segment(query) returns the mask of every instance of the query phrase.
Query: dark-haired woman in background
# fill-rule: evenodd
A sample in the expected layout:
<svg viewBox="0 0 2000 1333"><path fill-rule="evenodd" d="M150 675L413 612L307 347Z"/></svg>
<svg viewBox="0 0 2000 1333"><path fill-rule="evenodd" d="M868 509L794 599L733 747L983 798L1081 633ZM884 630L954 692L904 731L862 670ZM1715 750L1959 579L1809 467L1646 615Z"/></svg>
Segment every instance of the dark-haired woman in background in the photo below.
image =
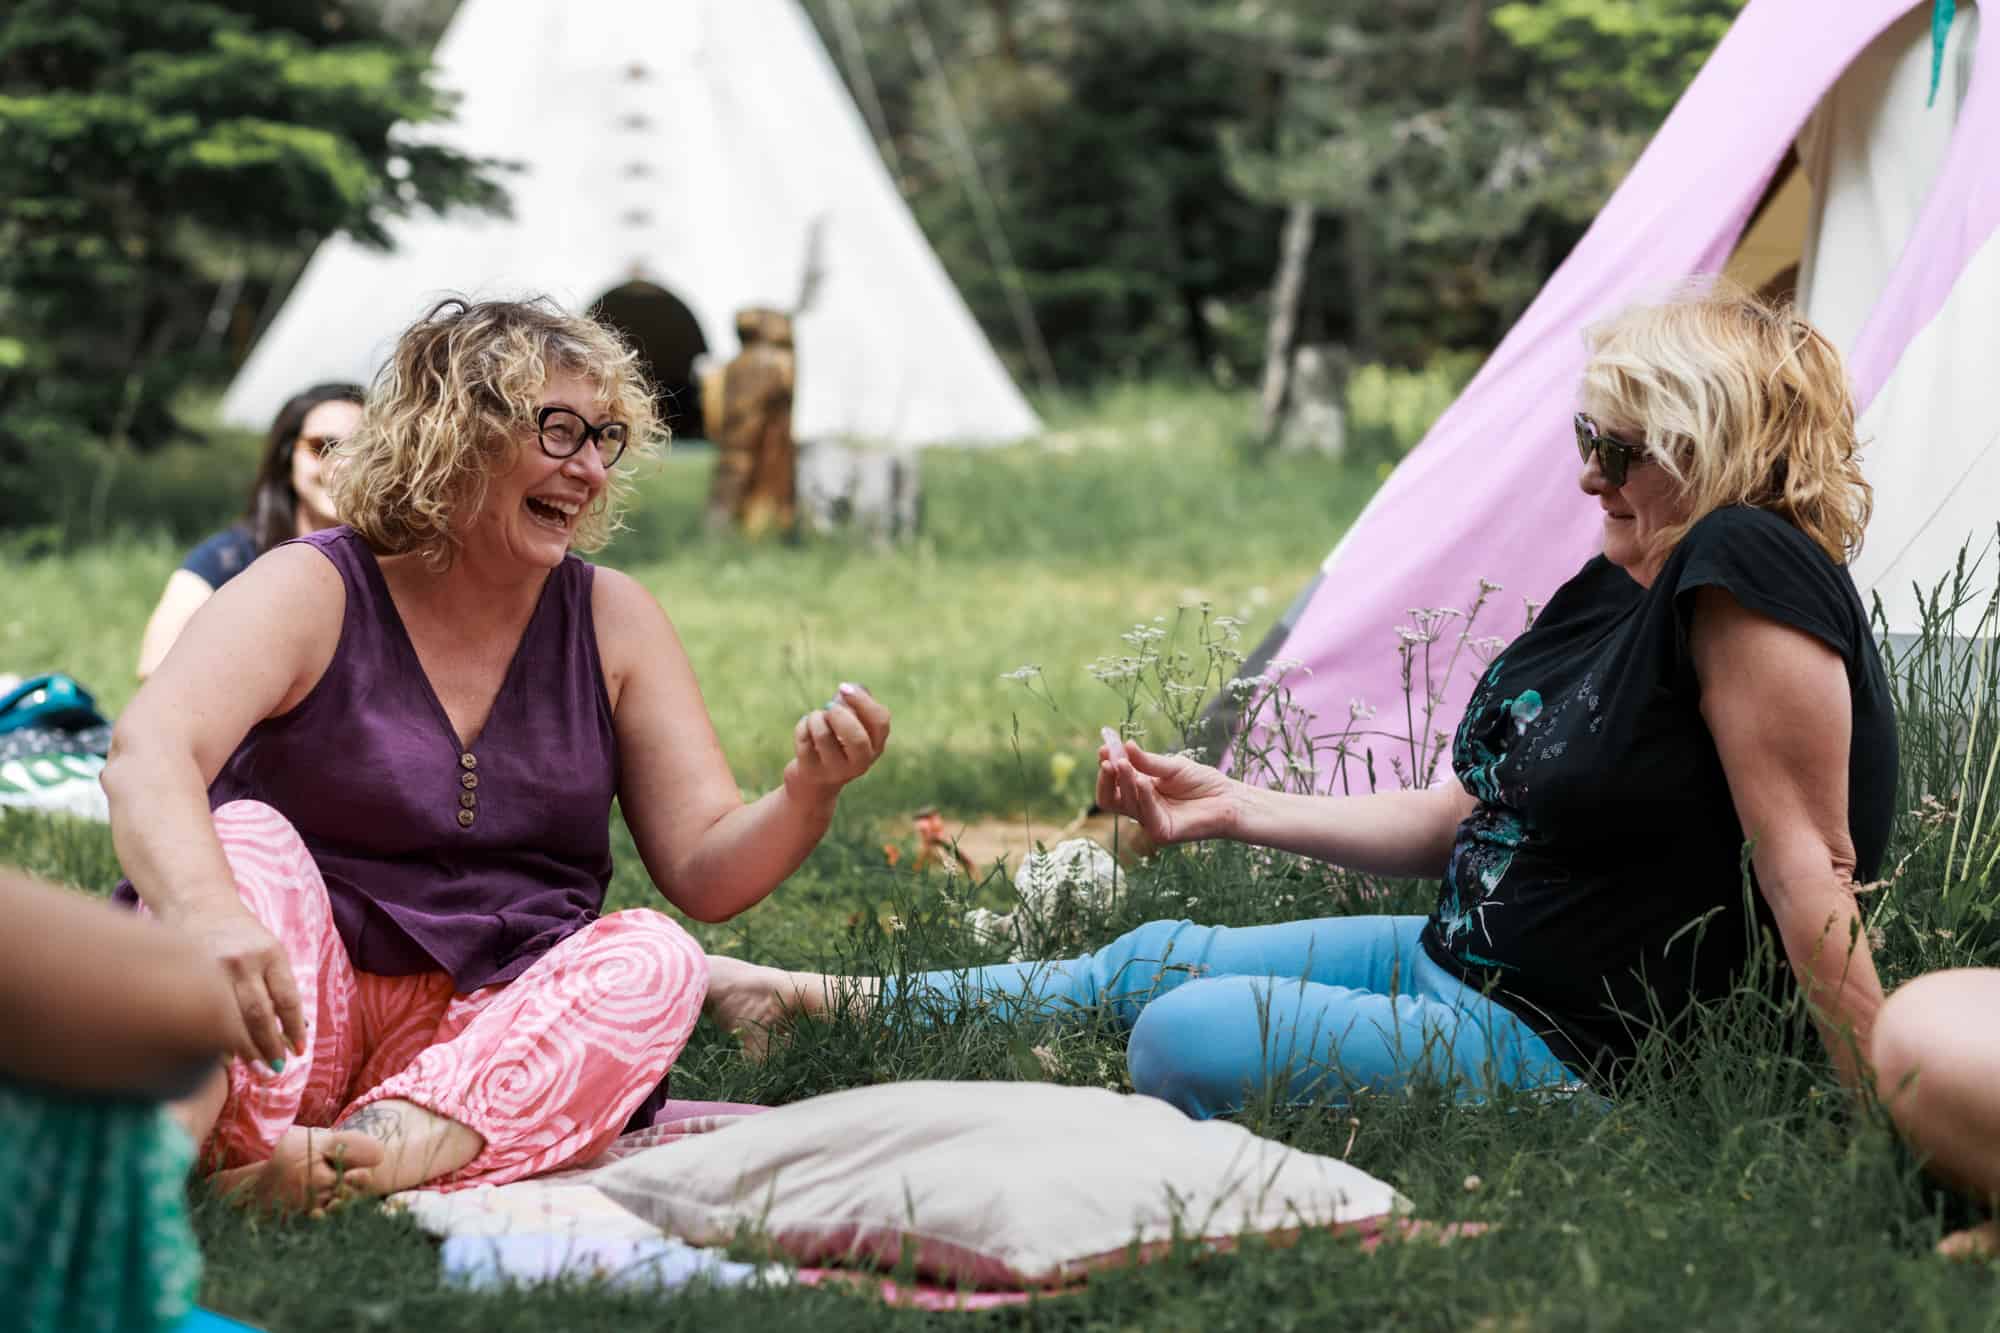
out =
<svg viewBox="0 0 2000 1333"><path fill-rule="evenodd" d="M358 384L328 383L312 387L288 400L272 422L244 519L198 544L170 577L144 631L136 674L143 680L156 669L193 615L221 585L278 543L333 526L338 522L326 493L321 471L323 451L350 433L359 421L363 392Z"/></svg>

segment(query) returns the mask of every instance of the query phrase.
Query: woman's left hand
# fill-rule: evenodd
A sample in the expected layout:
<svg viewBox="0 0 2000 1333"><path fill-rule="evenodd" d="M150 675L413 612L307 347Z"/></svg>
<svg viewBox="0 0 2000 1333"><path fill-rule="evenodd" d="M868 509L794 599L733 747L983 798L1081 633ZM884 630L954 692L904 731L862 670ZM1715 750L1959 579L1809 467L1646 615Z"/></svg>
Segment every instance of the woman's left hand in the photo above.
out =
<svg viewBox="0 0 2000 1333"><path fill-rule="evenodd" d="M890 712L864 688L850 683L843 683L827 706L802 716L794 732L795 756L785 771L786 788L808 790L826 798L867 771L883 751L890 732Z"/></svg>

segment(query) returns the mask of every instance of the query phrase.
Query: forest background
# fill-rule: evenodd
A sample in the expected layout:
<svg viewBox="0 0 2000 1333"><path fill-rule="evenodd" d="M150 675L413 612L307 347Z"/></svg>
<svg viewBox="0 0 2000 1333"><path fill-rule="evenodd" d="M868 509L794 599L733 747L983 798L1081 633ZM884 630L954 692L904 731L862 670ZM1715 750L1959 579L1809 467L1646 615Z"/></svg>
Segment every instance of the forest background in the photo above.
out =
<svg viewBox="0 0 2000 1333"><path fill-rule="evenodd" d="M1409 390L1433 411L1470 373L1570 248L1741 5L1732 0L912 0L804 0L892 172L948 270L1020 382L1043 399L1136 380L1255 385L1275 347L1326 346L1341 368L1416 372ZM0 527L38 546L102 526L78 451L146 451L200 433L199 404L229 377L321 238L340 228L381 244L396 216L429 210L506 208L507 164L467 160L427 136L452 110L428 63L455 0L19 0L0 15L0 489ZM1297 303L1274 344L1271 314L1289 239ZM1361 433L1357 448L1399 448Z"/></svg>

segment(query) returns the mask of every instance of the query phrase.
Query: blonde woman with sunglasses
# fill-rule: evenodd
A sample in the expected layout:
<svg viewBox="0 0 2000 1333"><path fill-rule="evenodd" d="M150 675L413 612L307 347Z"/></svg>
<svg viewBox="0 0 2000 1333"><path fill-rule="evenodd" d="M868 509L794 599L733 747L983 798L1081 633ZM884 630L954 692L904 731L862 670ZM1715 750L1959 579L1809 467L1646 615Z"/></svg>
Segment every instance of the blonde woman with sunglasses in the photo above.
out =
<svg viewBox="0 0 2000 1333"><path fill-rule="evenodd" d="M888 979L828 978L712 959L711 1007L738 1028L772 1028L794 1011L908 996L919 1009L1052 1017L1091 1011L1128 1025L1132 1083L1198 1117L1227 1113L1266 1096L1300 1104L1434 1080L1476 1097L1495 1087L1618 1089L1642 1043L1738 985L1760 929L1779 941L1842 1079L1855 1087L1881 996L1852 889L1877 873L1890 827L1898 762L1890 690L1847 564L1860 546L1872 499L1856 463L1855 411L1838 353L1796 315L1724 290L1629 310L1593 329L1576 428L1582 500L1602 509L1603 547L1485 672L1454 741L1452 780L1436 788L1347 797L1293 795L1250 787L1204 765L1106 737L1096 797L1163 844L1227 837L1377 874L1435 880L1437 904L1428 915L1340 917L1236 929L1157 920L1082 958Z"/></svg>

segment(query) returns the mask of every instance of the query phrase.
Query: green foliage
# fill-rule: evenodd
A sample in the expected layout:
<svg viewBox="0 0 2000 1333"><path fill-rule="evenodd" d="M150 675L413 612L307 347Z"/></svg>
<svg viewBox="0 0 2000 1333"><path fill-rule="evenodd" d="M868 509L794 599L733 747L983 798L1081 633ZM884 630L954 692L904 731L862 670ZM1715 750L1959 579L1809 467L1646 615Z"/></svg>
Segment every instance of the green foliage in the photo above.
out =
<svg viewBox="0 0 2000 1333"><path fill-rule="evenodd" d="M1150 20L1127 6L1079 5L1019 9L1002 28L994 10L859 1L855 8L865 20L863 61L845 63L851 80L864 64L881 95L904 193L974 311L1023 379L1033 378L1001 268L978 219L982 191L990 197L1040 330L1067 384L1191 371L1229 382L1255 369L1261 325L1239 313L1260 301L1275 259L1275 227L1266 209L1230 188L1217 134L1247 94L1241 71L1205 52L1181 26ZM953 124L962 123L977 160L973 173L953 146ZM813 4L832 49L842 51L828 3ZM915 59L911 46L929 39L940 49L934 71Z"/></svg>
<svg viewBox="0 0 2000 1333"><path fill-rule="evenodd" d="M1347 385L1347 445L1350 456L1384 466L1393 465L1417 443L1472 379L1483 359L1476 354L1464 352L1441 353L1419 369L1410 372L1378 364L1363 365L1352 374Z"/></svg>
<svg viewBox="0 0 2000 1333"><path fill-rule="evenodd" d="M1645 130L1664 116L1742 8L1743 0L1537 0L1500 5L1493 13L1493 24L1521 49L1534 55L1545 76L1585 112Z"/></svg>
<svg viewBox="0 0 2000 1333"><path fill-rule="evenodd" d="M17 457L89 435L122 447L152 448L184 432L171 404L186 383L221 368L221 327L234 313L215 297L224 278L247 298L281 280L304 245L335 229L381 245L389 218L459 204L491 209L502 202L484 164L406 133L447 117L449 102L431 83L426 57L378 38L363 6L300 0L20 0L0 13L0 322L0 447ZM32 494L15 494L12 521L47 519Z"/></svg>
<svg viewBox="0 0 2000 1333"><path fill-rule="evenodd" d="M1546 93L1536 50L1502 40L1485 20L1485 7L1452 0L1420 0L1391 7L1351 5L1343 0L1280 0L1281 24L1224 1L1208 6L1211 29L1255 53L1271 70L1276 94L1267 113L1240 122L1228 141L1238 187L1273 204L1310 203L1324 221L1312 305L1360 359L1419 364L1442 348L1489 348L1532 296L1610 191L1637 150L1632 136Z"/></svg>
<svg viewBox="0 0 2000 1333"><path fill-rule="evenodd" d="M877 125L905 192L981 321L1019 372L1029 369L1004 272L971 195L985 189L1029 303L1066 381L1180 371L1239 381L1259 369L1283 205L1306 200L1320 212L1299 341L1346 344L1356 360L1420 366L1441 351L1490 348L1573 244L1726 25L1735 0L1564 0L1547 6L1414 0L1387 6L1346 0L1183 0L1147 4L1011 3L941 6L926 0L807 0L864 106L880 107ZM953 145L952 120L963 121L979 165L972 180ZM939 52L935 68L913 54L926 41ZM841 10L854 13L853 41L842 39Z"/></svg>
<svg viewBox="0 0 2000 1333"><path fill-rule="evenodd" d="M1902 752L1897 853L1864 902L1868 926L1881 948L1910 973L1973 965L2000 949L2000 702L2000 543L1990 540L1961 552L1957 566L1933 588L1920 591L1921 625L1915 636L1889 636L1887 660L1894 684Z"/></svg>

